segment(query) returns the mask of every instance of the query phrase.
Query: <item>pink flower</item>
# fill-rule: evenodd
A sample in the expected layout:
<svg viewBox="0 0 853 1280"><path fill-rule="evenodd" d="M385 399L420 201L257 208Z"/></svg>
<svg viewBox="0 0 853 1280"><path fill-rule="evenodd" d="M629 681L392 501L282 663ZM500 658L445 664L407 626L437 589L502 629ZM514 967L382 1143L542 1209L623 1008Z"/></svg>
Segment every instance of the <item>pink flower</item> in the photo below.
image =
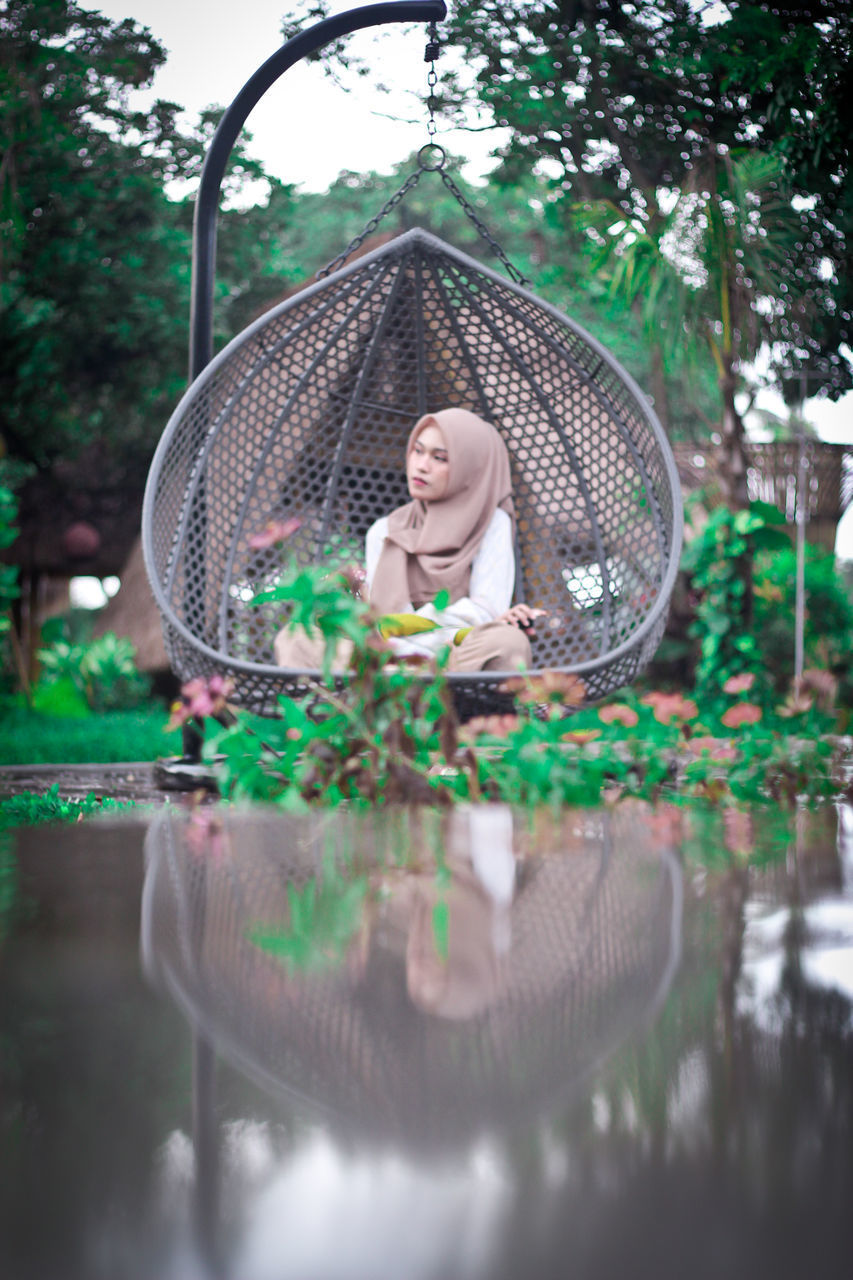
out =
<svg viewBox="0 0 853 1280"><path fill-rule="evenodd" d="M739 703L729 708L721 718L721 722L728 728L737 728L745 724L754 724L760 721L762 717L762 711L759 706L749 703Z"/></svg>
<svg viewBox="0 0 853 1280"><path fill-rule="evenodd" d="M505 738L519 726L519 719L517 715L510 713L506 714L494 714L477 716L473 717L461 727L460 735L464 740L472 741L482 734L496 737Z"/></svg>
<svg viewBox="0 0 853 1280"><path fill-rule="evenodd" d="M652 707L655 718L661 723L668 724L675 718L683 721L694 719L698 714L698 707L694 701L686 699L679 693L668 694L660 691L654 691L641 699L643 704Z"/></svg>
<svg viewBox="0 0 853 1280"><path fill-rule="evenodd" d="M791 691L782 706L777 707L778 714L784 718L788 718L807 713L814 706L814 699L803 691Z"/></svg>
<svg viewBox="0 0 853 1280"><path fill-rule="evenodd" d="M208 856L212 861L218 861L223 857L226 847L224 826L219 818L195 807L192 812L185 834L187 846L196 857Z"/></svg>
<svg viewBox="0 0 853 1280"><path fill-rule="evenodd" d="M344 584L351 594L357 598L361 598L366 581L366 572L363 566L352 564L343 567L340 572Z"/></svg>
<svg viewBox="0 0 853 1280"><path fill-rule="evenodd" d="M599 719L606 724L618 723L628 727L634 727L638 722L639 717L634 709L624 704L617 703L601 708L598 713Z"/></svg>
<svg viewBox="0 0 853 1280"><path fill-rule="evenodd" d="M249 545L252 549L261 550L268 548L291 537L301 526L301 520L297 517L291 517L285 521L277 520L269 521L262 531L251 536L249 540Z"/></svg>
<svg viewBox="0 0 853 1280"><path fill-rule="evenodd" d="M802 675L800 685L800 690L810 690L816 695L820 706L829 711L834 705L838 687L838 680L830 671L817 668L805 669Z"/></svg>
<svg viewBox="0 0 853 1280"><path fill-rule="evenodd" d="M198 676L184 684L181 689L181 701L174 703L171 709L172 713L166 731L172 731L183 725L190 718L202 719L207 716L214 716L224 711L228 698L233 691L234 685L232 680L219 674L215 674L208 678Z"/></svg>
<svg viewBox="0 0 853 1280"><path fill-rule="evenodd" d="M655 838L656 844L662 843L671 846L681 845L683 838L683 827L684 817L683 812L674 805L663 804L642 815L644 823Z"/></svg>
<svg viewBox="0 0 853 1280"><path fill-rule="evenodd" d="M583 746L600 737L600 730L591 729L589 730L571 730L561 734L561 740L571 743L578 746Z"/></svg>
<svg viewBox="0 0 853 1280"><path fill-rule="evenodd" d="M723 811L723 824L725 844L728 850L735 854L747 855L753 851L755 843L754 830L751 814L727 806Z"/></svg>
<svg viewBox="0 0 853 1280"><path fill-rule="evenodd" d="M514 694L521 703L528 704L556 703L568 706L580 706L586 698L586 686L575 674L548 669L544 669L537 672L510 678L499 686L499 692Z"/></svg>
<svg viewBox="0 0 853 1280"><path fill-rule="evenodd" d="M735 694L749 691L752 687L755 681L755 677L754 673L744 673L733 676L726 680L723 686L723 692L730 694Z"/></svg>

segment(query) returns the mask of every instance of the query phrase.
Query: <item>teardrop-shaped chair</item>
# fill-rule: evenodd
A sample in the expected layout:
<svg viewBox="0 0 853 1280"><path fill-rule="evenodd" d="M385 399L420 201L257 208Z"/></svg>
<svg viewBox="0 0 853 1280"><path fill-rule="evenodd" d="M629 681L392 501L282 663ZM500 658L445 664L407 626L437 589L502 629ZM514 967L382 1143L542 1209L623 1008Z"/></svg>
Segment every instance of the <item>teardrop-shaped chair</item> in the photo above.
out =
<svg viewBox="0 0 853 1280"><path fill-rule="evenodd" d="M412 424L424 413L455 405L468 408L495 424L510 451L518 526L516 597L548 611L533 647L534 666L576 672L593 700L631 681L650 659L661 638L678 563L683 525L680 489L670 445L645 396L601 344L548 303L421 229L413 229L288 298L235 338L192 383L166 428L151 468L143 514L143 546L173 668L181 678L226 671L235 681L234 703L274 714L279 695L302 692L311 674L275 667L271 642L282 623L281 606L253 606L251 600L280 570L280 549L254 550L249 540L272 520L299 516L302 524L287 546L299 563L361 558L365 531L376 518L407 500L403 449ZM450 675L456 703L464 715L495 709L502 674Z"/></svg>

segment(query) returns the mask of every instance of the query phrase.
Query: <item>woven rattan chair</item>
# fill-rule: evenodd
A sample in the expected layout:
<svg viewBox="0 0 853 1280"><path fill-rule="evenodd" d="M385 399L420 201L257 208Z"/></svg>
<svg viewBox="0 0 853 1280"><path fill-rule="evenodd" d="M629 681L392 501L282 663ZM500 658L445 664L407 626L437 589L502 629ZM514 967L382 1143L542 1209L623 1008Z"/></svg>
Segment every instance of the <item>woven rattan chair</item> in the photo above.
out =
<svg viewBox="0 0 853 1280"><path fill-rule="evenodd" d="M299 563L324 562L333 554L360 558L365 531L375 519L405 501L404 446L411 426L423 413L453 406L469 408L496 425L510 450L518 524L516 597L548 611L534 644L534 665L578 673L591 701L632 680L652 655L662 635L680 551L682 515L679 481L669 444L645 396L612 357L577 325L529 292L440 162L424 163L371 223L374 227L426 171L441 170L441 176L513 278L508 279L417 228L329 275L264 315L212 360L212 325L215 225L221 182L234 141L253 104L291 64L358 27L393 21L441 20L443 0L415 0L348 11L295 36L248 81L220 122L203 170L196 212L190 364L193 381L167 427L151 467L143 511L143 548L172 666L182 680L223 671L235 680L234 703L274 714L280 694L300 694L317 673L279 669L273 663L272 642L284 619L275 610L252 607L252 596L280 571L275 552L253 551L250 540L272 520L299 516L303 524L289 546ZM461 714L494 710L502 673L449 677Z"/></svg>
<svg viewBox="0 0 853 1280"><path fill-rule="evenodd" d="M251 605L252 596L280 571L280 550L254 551L250 541L270 520L298 516L302 525L287 546L299 563L313 563L335 554L360 560L365 532L375 519L406 500L404 444L414 421L425 412L458 404L494 422L510 450L518 524L516 596L549 612L533 645L534 666L577 672L593 700L632 680L652 655L663 632L682 537L680 491L670 447L645 397L609 354L578 326L522 287L415 228L284 301L231 342L191 386L169 423L152 465L143 520L144 547L172 665L182 679L224 670L236 681L235 703L274 713L278 695L304 690L307 674L275 667L271 643L283 620L279 609ZM501 673L449 677L465 713L492 709Z"/></svg>

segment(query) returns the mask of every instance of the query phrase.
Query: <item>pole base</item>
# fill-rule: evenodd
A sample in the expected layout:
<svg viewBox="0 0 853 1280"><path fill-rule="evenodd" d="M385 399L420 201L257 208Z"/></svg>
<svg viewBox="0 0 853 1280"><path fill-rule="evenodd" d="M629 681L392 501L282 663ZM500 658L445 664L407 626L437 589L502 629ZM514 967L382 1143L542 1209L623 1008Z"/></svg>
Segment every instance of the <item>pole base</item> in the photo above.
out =
<svg viewBox="0 0 853 1280"><path fill-rule="evenodd" d="M156 786L163 790L187 792L202 789L218 793L218 786L213 766L186 756L158 759L153 766L153 777Z"/></svg>

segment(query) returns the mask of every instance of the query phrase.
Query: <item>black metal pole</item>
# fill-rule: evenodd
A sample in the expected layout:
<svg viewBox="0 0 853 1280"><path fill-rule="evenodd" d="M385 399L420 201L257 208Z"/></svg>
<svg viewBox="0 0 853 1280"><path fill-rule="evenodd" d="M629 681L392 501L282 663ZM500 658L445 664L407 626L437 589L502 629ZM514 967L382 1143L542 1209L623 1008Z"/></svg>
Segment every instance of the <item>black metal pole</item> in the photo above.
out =
<svg viewBox="0 0 853 1280"><path fill-rule="evenodd" d="M269 88L295 63L341 37L359 29L393 23L441 21L446 15L445 0L394 0L390 2L366 5L320 21L288 41L251 76L223 115L205 160L195 207L190 326L189 375L193 381L213 357L213 294L215 267L217 218L222 179L233 147L250 112Z"/></svg>
<svg viewBox="0 0 853 1280"><path fill-rule="evenodd" d="M192 1088L192 1131L195 1162L195 1176L192 1206L192 1226L195 1245L210 1277L219 1276L222 1272L218 1241L219 1192L219 1159L218 1136L215 1115L215 1088L216 1060L213 1048L198 1028L193 1027Z"/></svg>

